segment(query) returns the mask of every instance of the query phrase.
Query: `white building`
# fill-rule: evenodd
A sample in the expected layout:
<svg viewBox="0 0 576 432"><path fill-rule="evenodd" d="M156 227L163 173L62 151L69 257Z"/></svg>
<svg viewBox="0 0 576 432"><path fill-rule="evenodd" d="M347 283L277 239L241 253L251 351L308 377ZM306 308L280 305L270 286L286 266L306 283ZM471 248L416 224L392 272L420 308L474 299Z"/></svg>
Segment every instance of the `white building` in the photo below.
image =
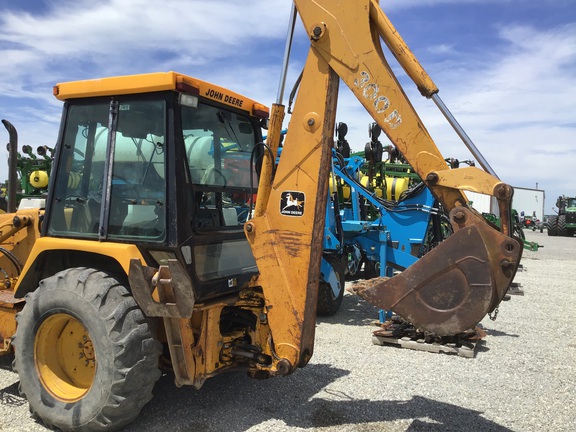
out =
<svg viewBox="0 0 576 432"><path fill-rule="evenodd" d="M536 216L539 220L543 220L545 208L544 209L545 201L545 190L523 188L519 187L514 187L513 208L518 211L519 215L523 211L526 216Z"/></svg>
<svg viewBox="0 0 576 432"><path fill-rule="evenodd" d="M545 191L538 189L531 189L518 187L514 187L514 194L512 204L512 208L516 210L520 216L522 211L527 216L536 216L539 220L543 220L545 200ZM479 194L474 192L465 191L465 194L472 203L472 207L481 213L491 213L497 215L499 214L496 198L488 195Z"/></svg>

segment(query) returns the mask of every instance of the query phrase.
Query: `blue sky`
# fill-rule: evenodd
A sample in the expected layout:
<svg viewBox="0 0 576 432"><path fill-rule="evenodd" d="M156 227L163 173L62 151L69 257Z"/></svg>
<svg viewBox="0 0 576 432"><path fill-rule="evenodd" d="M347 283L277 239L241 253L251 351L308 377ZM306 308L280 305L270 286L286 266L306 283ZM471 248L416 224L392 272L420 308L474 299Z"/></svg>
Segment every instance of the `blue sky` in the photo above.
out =
<svg viewBox="0 0 576 432"><path fill-rule="evenodd" d="M165 0L161 2L148 0L0 0L0 118L10 120L18 129L20 145L55 145L62 104L52 96L52 87L57 82L117 75L174 70L225 86L269 105L275 102L291 2L287 0L229 1ZM546 193L545 213L550 213L559 194L576 195L576 184L573 173L576 159L576 0L381 0L381 6L439 88L441 97L501 179L513 186L544 189ZM424 99L406 78L401 78L407 93L445 157L469 159L471 155L431 101ZM350 131L347 138L355 150L363 150L371 119L345 88L339 102L337 121L347 122ZM301 70L309 43L299 24L288 78L287 93ZM0 181L7 177L7 154L2 145L0 152ZM2 127L0 134L6 143L9 137Z"/></svg>

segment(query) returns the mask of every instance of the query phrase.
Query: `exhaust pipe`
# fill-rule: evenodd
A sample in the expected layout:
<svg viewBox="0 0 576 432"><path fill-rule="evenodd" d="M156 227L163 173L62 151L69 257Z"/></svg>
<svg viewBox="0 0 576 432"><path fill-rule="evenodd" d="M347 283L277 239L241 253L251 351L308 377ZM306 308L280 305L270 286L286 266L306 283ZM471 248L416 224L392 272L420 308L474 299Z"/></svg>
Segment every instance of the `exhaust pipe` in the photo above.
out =
<svg viewBox="0 0 576 432"><path fill-rule="evenodd" d="M2 122L9 133L8 152L9 152L8 165L9 172L8 176L7 199L7 212L12 213L16 212L16 200L17 184L18 180L17 175L17 165L18 143L18 137L16 129L9 121L3 119Z"/></svg>

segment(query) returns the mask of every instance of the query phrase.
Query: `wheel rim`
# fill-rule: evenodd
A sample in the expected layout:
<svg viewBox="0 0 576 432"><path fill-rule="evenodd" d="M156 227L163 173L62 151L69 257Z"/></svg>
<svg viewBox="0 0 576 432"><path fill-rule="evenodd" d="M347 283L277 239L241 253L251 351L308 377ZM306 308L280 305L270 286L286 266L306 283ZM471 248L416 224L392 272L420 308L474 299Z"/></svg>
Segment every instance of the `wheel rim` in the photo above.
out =
<svg viewBox="0 0 576 432"><path fill-rule="evenodd" d="M361 264L361 261L357 259L352 255L354 254L349 254L348 257L348 261L347 265L348 269L348 272L350 276L355 276L357 273Z"/></svg>
<svg viewBox="0 0 576 432"><path fill-rule="evenodd" d="M62 313L53 315L44 320L38 330L35 340L35 363L39 378L45 388L56 398L65 402L75 402L82 398L89 390L93 382L96 368L96 361L94 349L89 333L79 320L67 314Z"/></svg>

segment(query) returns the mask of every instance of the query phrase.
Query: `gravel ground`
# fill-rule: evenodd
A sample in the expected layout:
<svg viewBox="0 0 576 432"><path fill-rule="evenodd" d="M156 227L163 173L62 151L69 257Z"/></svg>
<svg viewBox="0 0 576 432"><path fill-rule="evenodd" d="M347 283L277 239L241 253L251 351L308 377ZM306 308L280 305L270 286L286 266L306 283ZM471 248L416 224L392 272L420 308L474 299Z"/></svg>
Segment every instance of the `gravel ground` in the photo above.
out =
<svg viewBox="0 0 576 432"><path fill-rule="evenodd" d="M317 342L313 359L309 365L290 376L262 381L251 380L242 373L231 373L211 379L198 391L188 387L176 388L170 375L163 376L155 388L155 395L136 421L124 430L131 432L151 431L328 431L576 431L576 337L574 332L576 295L576 238L549 237L544 233L527 231L527 238L545 246L537 252L525 251L522 261L524 270L515 276L525 293L501 304L497 321L485 319L482 323L487 333L474 359L374 345L371 341L372 321L377 318L377 310L350 294L345 297L342 309L334 318L318 320ZM47 431L29 416L27 402L18 395L18 376L10 371L11 358L0 358L0 429L14 431Z"/></svg>

